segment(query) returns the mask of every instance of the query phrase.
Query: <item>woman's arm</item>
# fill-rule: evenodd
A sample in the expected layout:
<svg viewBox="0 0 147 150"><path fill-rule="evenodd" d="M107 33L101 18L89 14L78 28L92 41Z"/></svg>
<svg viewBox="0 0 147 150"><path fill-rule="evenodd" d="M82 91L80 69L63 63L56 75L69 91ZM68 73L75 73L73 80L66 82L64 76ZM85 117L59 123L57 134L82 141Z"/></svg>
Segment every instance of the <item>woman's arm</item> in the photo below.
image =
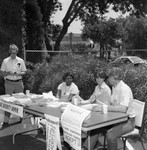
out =
<svg viewBox="0 0 147 150"><path fill-rule="evenodd" d="M118 105L112 106L113 105L108 105L108 111L111 112L121 112L126 113L128 108L126 106L122 105ZM92 109L92 111L102 111L103 110L103 106L101 105L94 105Z"/></svg>
<svg viewBox="0 0 147 150"><path fill-rule="evenodd" d="M61 90L58 89L57 92L56 96L59 100L61 97Z"/></svg>
<svg viewBox="0 0 147 150"><path fill-rule="evenodd" d="M76 94L72 94L70 93L68 97L68 101L72 101L73 96L77 95Z"/></svg>

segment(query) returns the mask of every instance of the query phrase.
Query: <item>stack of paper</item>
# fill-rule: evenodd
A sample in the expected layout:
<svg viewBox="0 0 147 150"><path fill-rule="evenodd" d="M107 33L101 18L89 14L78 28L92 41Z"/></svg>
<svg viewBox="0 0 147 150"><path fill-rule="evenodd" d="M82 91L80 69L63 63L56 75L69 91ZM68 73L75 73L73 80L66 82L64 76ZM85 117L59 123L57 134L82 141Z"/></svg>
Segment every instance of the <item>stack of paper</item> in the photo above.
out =
<svg viewBox="0 0 147 150"><path fill-rule="evenodd" d="M27 96L23 93L16 93L11 95L14 97L17 98L26 98Z"/></svg>
<svg viewBox="0 0 147 150"><path fill-rule="evenodd" d="M26 106L24 105L29 105L27 104L31 102L31 99L29 98L19 98L15 100L15 103L21 105Z"/></svg>
<svg viewBox="0 0 147 150"><path fill-rule="evenodd" d="M43 95L39 94L32 94L31 97L31 99L38 99L43 98Z"/></svg>
<svg viewBox="0 0 147 150"><path fill-rule="evenodd" d="M15 97L9 96L11 97L3 97L3 99L1 100L8 102L15 102L17 99Z"/></svg>
<svg viewBox="0 0 147 150"><path fill-rule="evenodd" d="M49 103L47 103L48 108L49 107L60 107L60 103L57 101L53 101Z"/></svg>
<svg viewBox="0 0 147 150"><path fill-rule="evenodd" d="M8 94L4 94L6 95L0 95L0 99L3 100L3 98L7 98L11 96Z"/></svg>
<svg viewBox="0 0 147 150"><path fill-rule="evenodd" d="M44 98L46 99L50 99L54 101L59 100L59 99L54 96L51 90L50 92L46 93L42 93Z"/></svg>

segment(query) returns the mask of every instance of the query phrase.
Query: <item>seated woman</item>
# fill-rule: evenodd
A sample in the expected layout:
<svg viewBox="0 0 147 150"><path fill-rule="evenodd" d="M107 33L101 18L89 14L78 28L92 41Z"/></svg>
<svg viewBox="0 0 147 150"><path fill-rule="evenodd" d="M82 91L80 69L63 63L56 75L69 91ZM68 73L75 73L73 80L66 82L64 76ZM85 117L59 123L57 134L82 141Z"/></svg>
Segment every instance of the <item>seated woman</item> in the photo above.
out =
<svg viewBox="0 0 147 150"><path fill-rule="evenodd" d="M59 85L57 89L57 93L56 97L63 101L71 101L73 96L77 95L79 94L79 90L77 86L73 81L74 81L74 77L73 74L72 74L68 72L69 73L65 73L63 76L63 82Z"/></svg>
<svg viewBox="0 0 147 150"><path fill-rule="evenodd" d="M109 104L111 97L111 90L109 86L105 83L105 81L107 78L106 74L104 74L106 73L102 71L95 75L95 79L97 83L97 87L96 85L94 92L93 93L88 100L83 100L81 97L77 96L76 97L80 100L82 104L91 103L104 104L102 103Z"/></svg>

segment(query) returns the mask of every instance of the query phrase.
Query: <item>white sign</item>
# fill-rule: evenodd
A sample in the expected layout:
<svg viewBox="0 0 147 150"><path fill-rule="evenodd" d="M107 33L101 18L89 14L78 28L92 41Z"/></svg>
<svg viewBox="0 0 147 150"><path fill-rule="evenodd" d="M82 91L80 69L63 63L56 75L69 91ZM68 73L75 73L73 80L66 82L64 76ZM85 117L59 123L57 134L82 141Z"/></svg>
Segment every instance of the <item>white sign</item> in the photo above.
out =
<svg viewBox="0 0 147 150"><path fill-rule="evenodd" d="M45 114L46 122L46 136L47 150L57 150L57 146L59 150L62 150L61 142L60 138L59 123L59 118L55 117Z"/></svg>
<svg viewBox="0 0 147 150"><path fill-rule="evenodd" d="M23 117L23 107L21 106L16 105L11 103L3 102L5 101L0 101L0 109L8 112L18 116Z"/></svg>
<svg viewBox="0 0 147 150"><path fill-rule="evenodd" d="M64 133L64 140L73 148L77 150L81 150L81 134L82 124L85 119L89 114L90 116L90 111L71 104L68 104L68 105L63 113L61 117L61 122Z"/></svg>

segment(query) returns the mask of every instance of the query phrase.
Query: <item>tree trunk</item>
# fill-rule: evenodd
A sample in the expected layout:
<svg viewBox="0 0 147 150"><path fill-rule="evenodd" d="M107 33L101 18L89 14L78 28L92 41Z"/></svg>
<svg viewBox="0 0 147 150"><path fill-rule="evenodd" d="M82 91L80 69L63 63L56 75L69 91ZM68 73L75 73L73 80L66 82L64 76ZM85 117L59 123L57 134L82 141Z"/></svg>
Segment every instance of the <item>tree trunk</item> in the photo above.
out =
<svg viewBox="0 0 147 150"><path fill-rule="evenodd" d="M104 57L104 46L101 42L100 44L100 59L103 59Z"/></svg>
<svg viewBox="0 0 147 150"><path fill-rule="evenodd" d="M67 32L68 28L68 26L63 25L63 27L60 34L57 39L54 47L54 51L59 51L60 45L61 42L64 36Z"/></svg>
<svg viewBox="0 0 147 150"><path fill-rule="evenodd" d="M51 23L47 20L49 20L50 12L51 14L51 8L53 4L53 0L50 0L48 5L48 0L44 0L43 2L42 0L44 10L43 15L44 28L45 34L44 33L45 43L48 51L49 49L50 51L54 49L53 48L52 46L50 37L48 35L48 30L47 32L48 27L48 23Z"/></svg>
<svg viewBox="0 0 147 150"><path fill-rule="evenodd" d="M49 49L49 51L53 50L52 43L51 45L51 40L48 36L46 32L44 36L45 40L45 43L48 51Z"/></svg>
<svg viewBox="0 0 147 150"><path fill-rule="evenodd" d="M112 59L111 58L111 50L108 50L108 60Z"/></svg>

